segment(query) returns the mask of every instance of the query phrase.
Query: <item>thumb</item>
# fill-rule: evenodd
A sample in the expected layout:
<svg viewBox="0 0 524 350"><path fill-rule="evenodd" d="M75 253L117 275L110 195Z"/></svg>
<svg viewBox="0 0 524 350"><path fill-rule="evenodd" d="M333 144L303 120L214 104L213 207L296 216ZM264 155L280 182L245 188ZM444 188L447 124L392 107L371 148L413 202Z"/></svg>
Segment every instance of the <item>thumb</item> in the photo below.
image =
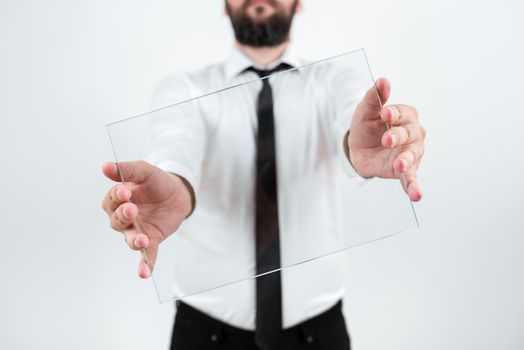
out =
<svg viewBox="0 0 524 350"><path fill-rule="evenodd" d="M121 182L121 177L120 177L117 165L115 162L107 162L102 165L102 171L105 176L110 179L116 182Z"/></svg>
<svg viewBox="0 0 524 350"><path fill-rule="evenodd" d="M364 119L376 119L380 118L380 113L382 106L386 103L389 98L391 90L391 85L389 81L385 78L379 78L374 85L367 91L358 107L360 113L358 114Z"/></svg>
<svg viewBox="0 0 524 350"><path fill-rule="evenodd" d="M116 164L118 168L118 173L120 177L122 182L127 182L140 183L145 181L154 171L155 167L144 161L140 161L120 162Z"/></svg>

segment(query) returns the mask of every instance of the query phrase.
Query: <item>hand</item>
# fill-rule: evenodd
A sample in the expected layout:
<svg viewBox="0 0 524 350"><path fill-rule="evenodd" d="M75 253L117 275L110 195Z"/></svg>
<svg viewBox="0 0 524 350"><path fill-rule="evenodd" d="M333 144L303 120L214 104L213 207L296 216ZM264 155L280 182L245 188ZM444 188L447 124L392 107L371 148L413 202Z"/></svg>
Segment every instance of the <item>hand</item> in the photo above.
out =
<svg viewBox="0 0 524 350"><path fill-rule="evenodd" d="M391 84L387 79L381 78L376 83L376 87L371 88L357 107L351 122L349 135L347 140L350 161L358 173L363 177L400 178L404 173L405 183L401 180L402 185L411 200L418 201L422 198L422 193L416 179L416 172L424 153L424 143L426 132L420 124L417 111L413 107L405 105L393 105L382 107L380 102L385 104L390 96ZM386 123L390 126L389 131Z"/></svg>
<svg viewBox="0 0 524 350"><path fill-rule="evenodd" d="M121 182L120 170L126 182L115 186L109 190L102 202L102 207L109 217L112 228L123 233L127 244L131 249L142 251L138 269L138 273L141 278L146 278L151 275L145 259L143 249L147 255L148 261L152 270L156 260L159 244L171 234L176 231L184 219L191 213L193 204L192 190L187 182L182 178L164 171L143 161L119 163L119 167L113 162L106 163L102 166L103 174L115 182Z"/></svg>

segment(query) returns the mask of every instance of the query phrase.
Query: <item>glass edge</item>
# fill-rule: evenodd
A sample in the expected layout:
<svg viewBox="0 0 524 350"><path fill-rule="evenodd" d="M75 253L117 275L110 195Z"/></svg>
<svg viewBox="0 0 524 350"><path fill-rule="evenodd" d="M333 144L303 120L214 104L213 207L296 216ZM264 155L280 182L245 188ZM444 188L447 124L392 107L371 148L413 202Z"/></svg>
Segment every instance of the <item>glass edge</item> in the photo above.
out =
<svg viewBox="0 0 524 350"><path fill-rule="evenodd" d="M415 226L368 241L355 244L327 253L295 263L270 271L229 282L213 287L181 296L175 296L162 299L155 277L155 273L151 271L151 277L158 300L160 304L178 300L244 281L248 280L278 271L314 261L321 258L344 252L353 248L366 245L374 242L382 240L413 230L420 228L420 223L412 200L408 197L411 207L413 217L415 221ZM260 80L267 79L272 75L261 78L259 78L213 91L165 106L146 112L112 122L106 124L106 130L108 134L115 161L118 168L121 181L126 182L121 173L119 163L111 132L111 127L123 122L145 116L149 114L202 98L208 96L249 84ZM369 61L367 54L363 47L358 49L349 51L318 60L296 67L283 71L277 72L271 75L282 74L301 69L326 61L353 54L358 52L362 52L368 68L371 79L375 88L380 105L383 105ZM150 268L149 260L145 251L142 251L146 260L146 265ZM404 174L403 173L401 181L406 182ZM386 123L388 129L391 127Z"/></svg>
<svg viewBox="0 0 524 350"><path fill-rule="evenodd" d="M157 292L160 304L179 300L221 288L241 282L249 280L280 271L318 260L318 259L346 252L351 249L363 246L400 235L410 231L418 229L418 226L408 228L367 241L350 245L340 249L311 258L281 267L281 268L250 276L232 281L216 286L181 296L168 297L167 299L162 299L158 291Z"/></svg>

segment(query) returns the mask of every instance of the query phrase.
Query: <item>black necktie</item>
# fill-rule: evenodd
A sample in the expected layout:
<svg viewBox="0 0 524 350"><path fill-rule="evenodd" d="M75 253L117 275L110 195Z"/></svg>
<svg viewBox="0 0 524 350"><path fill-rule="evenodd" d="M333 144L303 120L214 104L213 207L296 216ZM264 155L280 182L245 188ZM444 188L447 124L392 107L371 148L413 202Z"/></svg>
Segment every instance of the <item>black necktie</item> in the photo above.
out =
<svg viewBox="0 0 524 350"><path fill-rule="evenodd" d="M258 97L257 106L258 127L256 165L256 212L255 221L256 243L256 271L258 275L280 268L280 255L277 186L277 178L274 123L272 90L267 78L262 80L263 85ZM273 273L260 276L256 280L256 320L255 341L260 348L264 350L277 349L280 341L282 330L281 275L278 271ZM247 70L256 72L261 78L266 77L277 71L291 68L289 65L283 63L271 70L261 70L251 67Z"/></svg>

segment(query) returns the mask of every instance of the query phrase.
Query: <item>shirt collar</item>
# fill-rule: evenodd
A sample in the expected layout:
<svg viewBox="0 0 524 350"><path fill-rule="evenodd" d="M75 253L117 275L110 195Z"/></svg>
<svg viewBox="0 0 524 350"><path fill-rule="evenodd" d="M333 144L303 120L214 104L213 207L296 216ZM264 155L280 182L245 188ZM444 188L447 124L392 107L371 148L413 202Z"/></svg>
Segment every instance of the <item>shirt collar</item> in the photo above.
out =
<svg viewBox="0 0 524 350"><path fill-rule="evenodd" d="M234 46L231 51L229 58L226 60L225 69L225 78L229 81L241 73L246 69L252 66L258 69L265 69L256 64L248 57L238 49L238 47ZM270 69L275 67L281 63L286 63L290 65L294 68L300 67L301 63L296 53L291 44L290 44L281 58L269 66L265 68L266 69ZM295 71L300 72L300 69Z"/></svg>

